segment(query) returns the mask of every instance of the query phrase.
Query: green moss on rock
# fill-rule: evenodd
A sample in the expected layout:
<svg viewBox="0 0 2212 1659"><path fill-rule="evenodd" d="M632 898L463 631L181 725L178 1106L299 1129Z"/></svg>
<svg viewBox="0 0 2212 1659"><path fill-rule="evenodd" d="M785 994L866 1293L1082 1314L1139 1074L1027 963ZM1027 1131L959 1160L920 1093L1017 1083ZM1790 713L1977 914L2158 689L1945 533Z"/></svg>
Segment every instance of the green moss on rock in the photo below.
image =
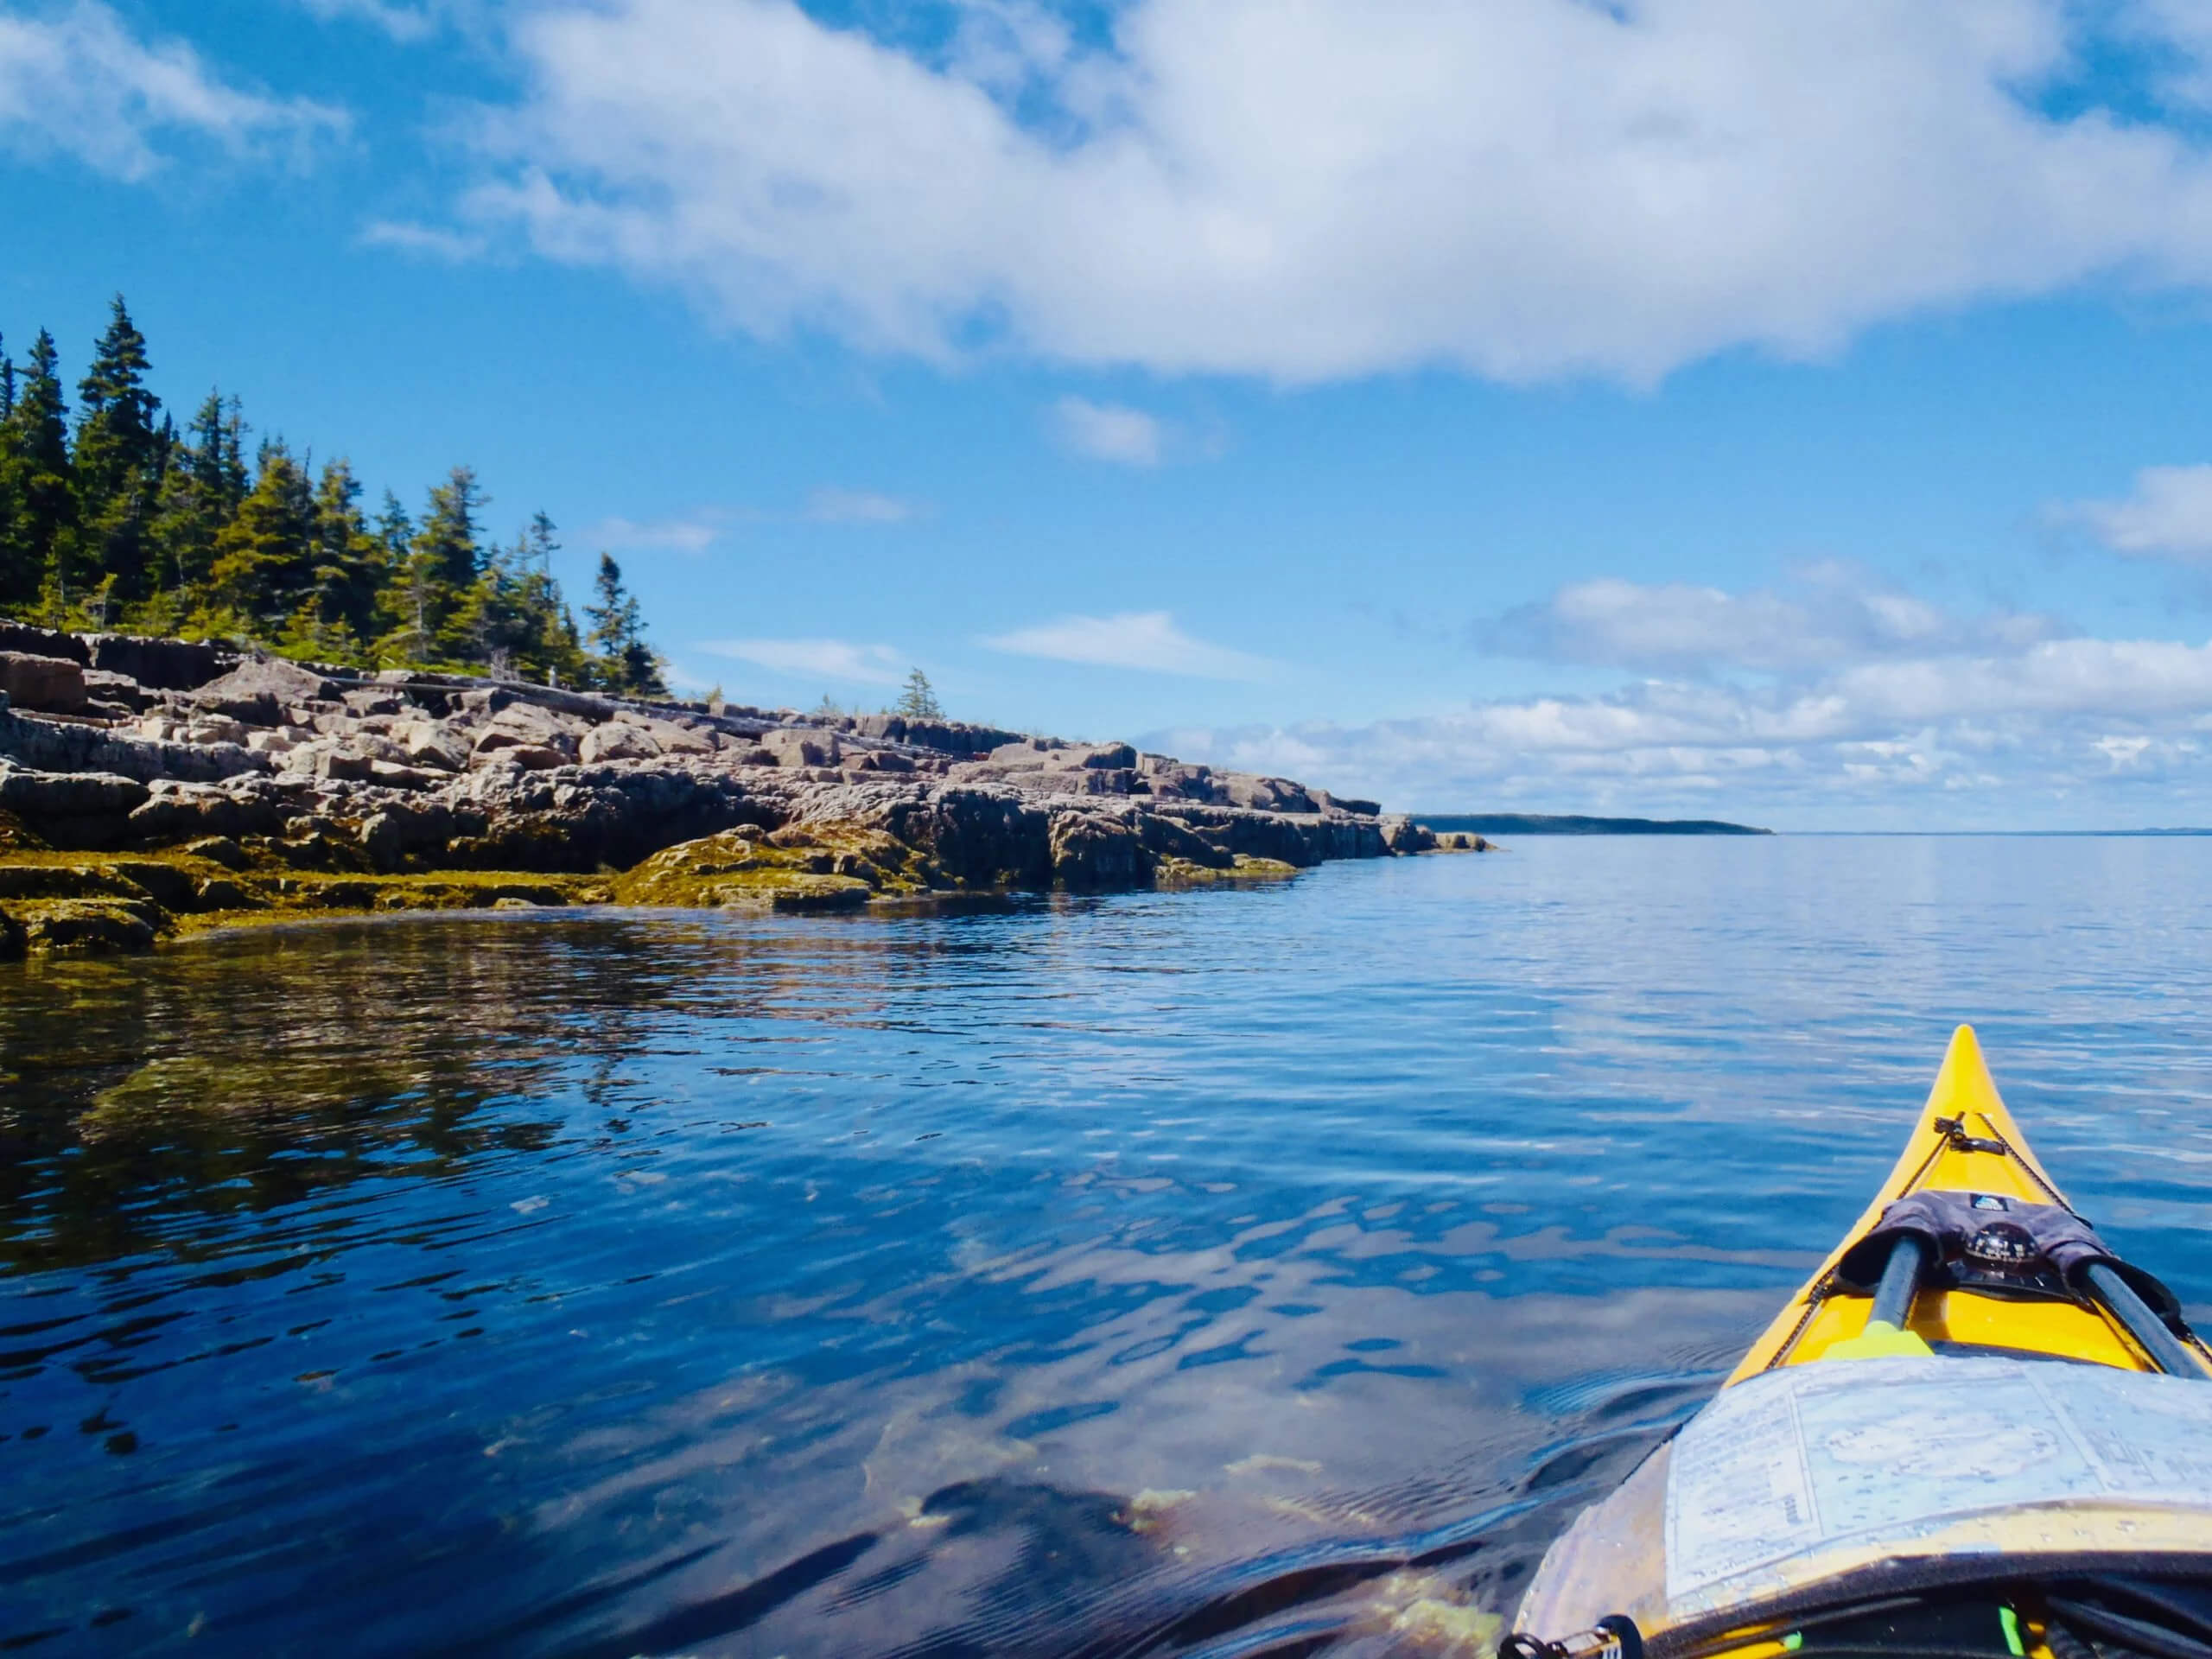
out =
<svg viewBox="0 0 2212 1659"><path fill-rule="evenodd" d="M912 893L932 886L931 867L922 854L885 832L845 823L788 826L771 833L751 828L730 830L663 850L614 880L610 889L615 902L628 905L704 908L749 907L790 911L850 908L879 896Z"/></svg>
<svg viewBox="0 0 2212 1659"><path fill-rule="evenodd" d="M1264 882L1287 879L1299 874L1298 868L1282 861L1237 854L1228 868L1213 868L1177 856L1159 859L1154 870L1154 884L1163 889Z"/></svg>

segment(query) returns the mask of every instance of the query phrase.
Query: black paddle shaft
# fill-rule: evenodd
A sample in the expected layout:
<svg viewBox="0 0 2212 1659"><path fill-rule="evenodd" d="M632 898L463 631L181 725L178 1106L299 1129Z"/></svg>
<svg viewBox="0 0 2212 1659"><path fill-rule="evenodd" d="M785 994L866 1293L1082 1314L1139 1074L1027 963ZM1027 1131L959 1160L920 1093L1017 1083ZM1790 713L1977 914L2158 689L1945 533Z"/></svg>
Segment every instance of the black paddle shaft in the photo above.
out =
<svg viewBox="0 0 2212 1659"><path fill-rule="evenodd" d="M1867 1323L1884 1322L1900 1331L1905 1328L1925 1260L1925 1243L1919 1236L1902 1232L1896 1240L1875 1293Z"/></svg>
<svg viewBox="0 0 2212 1659"><path fill-rule="evenodd" d="M2128 1331L2163 1373L2201 1381L2207 1380L2204 1370L2158 1316L2109 1264L2100 1262L2088 1264L2085 1274L2104 1305Z"/></svg>

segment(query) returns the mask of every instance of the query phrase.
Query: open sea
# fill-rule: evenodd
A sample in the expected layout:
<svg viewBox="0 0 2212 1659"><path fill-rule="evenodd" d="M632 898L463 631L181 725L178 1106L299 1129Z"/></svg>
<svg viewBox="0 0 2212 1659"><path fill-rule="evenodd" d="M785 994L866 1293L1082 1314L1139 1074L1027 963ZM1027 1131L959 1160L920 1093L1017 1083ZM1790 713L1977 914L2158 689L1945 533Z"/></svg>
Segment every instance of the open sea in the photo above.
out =
<svg viewBox="0 0 2212 1659"><path fill-rule="evenodd" d="M1955 1022L1975 1022L2007 1103L2074 1201L2203 1318L2212 1279L2212 838L1528 839L1507 854L1333 865L1260 890L986 901L885 918L616 912L403 919L238 932L131 959L0 966L0 1650L99 1654L973 1656L1474 1655L1494 1636L1548 1540L1697 1407L1859 1209L1898 1152Z"/></svg>

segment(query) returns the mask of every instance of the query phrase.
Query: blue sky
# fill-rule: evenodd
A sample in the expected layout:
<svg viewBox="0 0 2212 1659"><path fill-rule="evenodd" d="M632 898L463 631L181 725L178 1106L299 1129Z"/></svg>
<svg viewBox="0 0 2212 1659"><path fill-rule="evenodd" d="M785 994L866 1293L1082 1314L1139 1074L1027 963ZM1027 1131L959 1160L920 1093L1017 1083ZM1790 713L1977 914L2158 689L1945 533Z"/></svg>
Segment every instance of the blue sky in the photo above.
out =
<svg viewBox="0 0 2212 1659"><path fill-rule="evenodd" d="M1119 736L1424 809L1697 813L1801 828L2092 828L2212 820L2212 6L2164 0L2069 6L2028 0L1662 0L1605 8L1576 0L1147 0L1070 10L1014 0L809 7L737 0L234 0L222 6L0 1L0 328L15 353L51 327L73 378L118 289L150 339L158 391L186 407L219 382L257 424L414 499L456 461L477 467L503 535L542 506L563 526L572 593L601 546L620 557L681 679L763 704L881 704L918 663L957 715L1084 736Z"/></svg>

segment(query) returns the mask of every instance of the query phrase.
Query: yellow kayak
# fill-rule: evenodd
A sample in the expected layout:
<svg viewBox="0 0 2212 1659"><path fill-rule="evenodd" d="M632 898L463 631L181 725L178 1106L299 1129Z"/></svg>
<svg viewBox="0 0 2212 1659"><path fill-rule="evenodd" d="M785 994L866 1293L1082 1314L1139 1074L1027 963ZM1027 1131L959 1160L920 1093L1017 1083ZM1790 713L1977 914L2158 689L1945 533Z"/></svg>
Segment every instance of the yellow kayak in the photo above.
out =
<svg viewBox="0 0 2212 1659"><path fill-rule="evenodd" d="M1522 1599L1505 1659L1732 1659L2024 1655L2052 1659L2212 1659L2212 1358L2163 1284L2117 1256L2066 1201L2001 1102L1971 1027L1959 1027L1904 1153L1858 1222L1751 1347L1713 1401L1551 1547Z"/></svg>

